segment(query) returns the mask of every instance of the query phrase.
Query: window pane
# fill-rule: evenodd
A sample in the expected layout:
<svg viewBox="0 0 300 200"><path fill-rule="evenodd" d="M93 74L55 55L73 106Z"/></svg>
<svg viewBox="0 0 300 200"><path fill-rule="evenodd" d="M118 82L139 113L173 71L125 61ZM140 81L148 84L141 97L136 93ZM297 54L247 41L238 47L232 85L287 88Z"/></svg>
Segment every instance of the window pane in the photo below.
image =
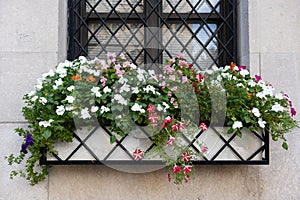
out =
<svg viewBox="0 0 300 200"><path fill-rule="evenodd" d="M194 7L195 7L196 12L201 13L211 13L215 6L216 8L217 6L216 11L219 12L220 8L219 4L217 3L221 0L163 0L163 12L166 13L174 12L175 9L178 13L187 13L191 12Z"/></svg>
<svg viewBox="0 0 300 200"><path fill-rule="evenodd" d="M140 13L143 12L143 4L144 6L143 0L88 0L90 1L86 1L86 10L88 13L91 9L91 5L92 7L96 6L96 8L95 10L100 13L108 13L113 9L115 9L116 12L121 13L129 13L133 10Z"/></svg>
<svg viewBox="0 0 300 200"><path fill-rule="evenodd" d="M218 43L216 37L218 36L214 34L217 28L217 24L209 24L208 26L199 24L189 24L189 27L183 26L180 27L180 24L169 24L170 30L165 25L163 28L163 40L166 50L163 55L163 59L167 59L176 55L180 52L182 52L189 62L194 64L194 66L200 69L206 69L212 66L216 62L212 59L218 57Z"/></svg>
<svg viewBox="0 0 300 200"><path fill-rule="evenodd" d="M88 56L91 58L98 57L105 60L107 52L113 52L117 54L124 53L131 56L131 60L138 64L142 64L144 61L144 53L138 54L143 50L144 40L143 25L139 24L128 23L127 26L123 24L119 23L107 23L105 27L103 24L101 25L98 23L91 23L90 28L92 32L96 32L95 37L94 37L89 33L87 38L91 39L88 45Z"/></svg>

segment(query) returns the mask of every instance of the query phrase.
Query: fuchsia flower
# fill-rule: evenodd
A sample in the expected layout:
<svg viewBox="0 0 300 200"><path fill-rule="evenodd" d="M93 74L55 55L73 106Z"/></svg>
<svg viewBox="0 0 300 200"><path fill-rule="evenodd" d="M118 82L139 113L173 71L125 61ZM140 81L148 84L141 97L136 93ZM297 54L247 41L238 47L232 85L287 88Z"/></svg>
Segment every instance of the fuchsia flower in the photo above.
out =
<svg viewBox="0 0 300 200"><path fill-rule="evenodd" d="M239 72L243 70L246 70L246 66L238 66L238 70L237 71Z"/></svg>
<svg viewBox="0 0 300 200"><path fill-rule="evenodd" d="M206 124L205 123L201 123L200 126L200 128L204 131L206 131L208 128Z"/></svg>
<svg viewBox="0 0 300 200"><path fill-rule="evenodd" d="M183 170L186 175L188 173L191 172L192 168L192 165L187 165L185 166L184 166Z"/></svg>
<svg viewBox="0 0 300 200"><path fill-rule="evenodd" d="M175 140L175 139L176 138L171 136L166 144L168 146L172 146Z"/></svg>
<svg viewBox="0 0 300 200"><path fill-rule="evenodd" d="M294 116L296 115L296 111L295 108L292 107L291 110L291 115Z"/></svg>
<svg viewBox="0 0 300 200"><path fill-rule="evenodd" d="M261 79L262 80L261 76L257 75L255 75L256 80L258 83Z"/></svg>
<svg viewBox="0 0 300 200"><path fill-rule="evenodd" d="M182 155L182 160L185 162L190 161L191 157L188 152L186 152L182 153L181 157Z"/></svg>
<svg viewBox="0 0 300 200"><path fill-rule="evenodd" d="M173 170L174 173L179 173L181 171L181 167L177 165L175 165L172 170Z"/></svg>
<svg viewBox="0 0 300 200"><path fill-rule="evenodd" d="M144 154L142 150L138 149L136 149L133 153L133 155L134 159L138 161L138 160L142 159L142 158Z"/></svg>

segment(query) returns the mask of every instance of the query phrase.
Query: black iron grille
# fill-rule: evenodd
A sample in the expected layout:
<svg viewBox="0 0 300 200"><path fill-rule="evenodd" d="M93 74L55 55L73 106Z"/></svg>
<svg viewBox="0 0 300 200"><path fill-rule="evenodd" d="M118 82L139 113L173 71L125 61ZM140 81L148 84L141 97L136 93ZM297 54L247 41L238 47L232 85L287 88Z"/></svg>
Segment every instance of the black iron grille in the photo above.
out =
<svg viewBox="0 0 300 200"><path fill-rule="evenodd" d="M87 56L92 59L95 57L105 58L106 52L124 53L133 62L139 65L153 63L162 63L164 59L176 56L179 51L195 66L201 69L207 69L214 65L219 66L225 65L236 61L237 55L236 0L69 0L69 44L68 59L72 60L81 55Z"/></svg>

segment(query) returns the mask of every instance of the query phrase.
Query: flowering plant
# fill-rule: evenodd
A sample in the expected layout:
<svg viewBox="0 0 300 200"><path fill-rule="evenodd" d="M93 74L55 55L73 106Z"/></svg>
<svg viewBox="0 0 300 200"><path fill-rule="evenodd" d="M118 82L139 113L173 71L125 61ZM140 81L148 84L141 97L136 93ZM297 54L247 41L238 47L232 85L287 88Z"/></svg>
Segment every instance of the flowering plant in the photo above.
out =
<svg viewBox="0 0 300 200"><path fill-rule="evenodd" d="M241 128L246 127L251 130L266 129L272 136L273 140L281 139L283 148L288 148L284 134L298 126L296 122L292 117L296 112L288 95L283 93L274 94L273 86L263 81L260 76L252 78L245 67L232 65L205 71L197 71L180 55L175 58L167 60L165 65L155 70L145 70L129 62L123 54L116 58L114 54L108 53L107 61L96 59L89 61L84 57L72 61L66 61L44 75L38 80L35 90L24 96L25 105L22 110L25 118L29 123L28 129L17 128L16 132L24 139L19 156L11 155L6 158L11 166L14 163L19 164L26 158L26 170L12 171L11 177L18 175L26 177L32 185L43 180L47 174L48 166L40 166L39 161L42 156L41 149L45 149L49 155L57 153L53 145L58 141L72 142L73 132L78 126L92 126L95 121L108 126L112 133L111 142L115 142L118 136L124 137L127 133L133 130L136 125L147 126L151 139L156 145L155 150L171 169L168 175L169 182L173 178L175 183L187 182L190 178L193 171L192 161L199 159L207 150L206 144L200 144L201 152L195 153L182 144L179 138L182 133L188 134L195 133L195 130L206 131L209 125L218 121L212 117L224 113L223 125L229 126L228 134L236 133L242 137ZM136 161L141 159L148 154L137 147L132 156Z"/></svg>

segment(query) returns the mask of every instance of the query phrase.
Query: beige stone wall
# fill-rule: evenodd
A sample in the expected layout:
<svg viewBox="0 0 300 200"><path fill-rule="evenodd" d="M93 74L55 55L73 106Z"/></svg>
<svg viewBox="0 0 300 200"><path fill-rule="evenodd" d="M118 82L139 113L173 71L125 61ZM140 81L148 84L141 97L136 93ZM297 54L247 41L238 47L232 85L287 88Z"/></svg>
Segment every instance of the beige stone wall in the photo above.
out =
<svg viewBox="0 0 300 200"><path fill-rule="evenodd" d="M49 68L52 67L64 58L66 53L65 0L12 0L8 1L0 1L0 96L0 200L19 200L35 199L39 200L98 199L111 200L126 199L155 199L159 200L172 199L204 200L217 199L253 199L258 200L281 199L299 199L300 195L299 187L300 183L300 149L298 143L300 139L300 131L295 131L287 136L289 141L290 150L286 152L277 144L271 142L271 162L269 166L203 166L197 167L197 177L187 185L177 187L167 182L166 169L145 174L130 174L118 171L102 166L58 166L51 169L47 180L34 187L29 186L25 180L18 178L12 181L8 178L11 168L7 166L3 158L6 154L19 151L20 140L14 132L14 128L25 125L20 110L22 106L22 95L30 90L38 77ZM300 2L296 0L248 0L249 20L249 46L249 51L244 49L240 59L247 62L247 51L249 55L250 67L252 74L261 74L265 80L271 81L278 90L286 90L294 100L296 108L300 111L300 84L299 80L300 72L300 20ZM244 36L241 41L247 41Z"/></svg>

